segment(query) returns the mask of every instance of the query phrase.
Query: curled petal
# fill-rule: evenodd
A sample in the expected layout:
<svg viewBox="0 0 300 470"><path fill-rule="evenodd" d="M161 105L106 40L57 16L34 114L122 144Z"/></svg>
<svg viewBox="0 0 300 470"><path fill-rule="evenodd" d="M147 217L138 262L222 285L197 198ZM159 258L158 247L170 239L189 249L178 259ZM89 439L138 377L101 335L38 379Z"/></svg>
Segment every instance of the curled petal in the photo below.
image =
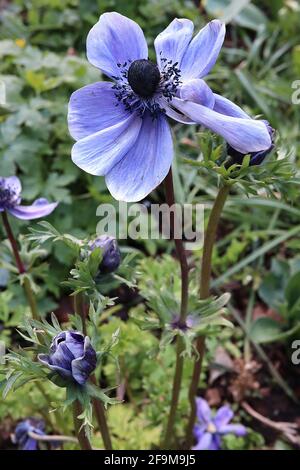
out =
<svg viewBox="0 0 300 470"><path fill-rule="evenodd" d="M181 61L186 49L192 38L194 27L193 22L187 19L179 19L175 18L167 28L158 35L154 43L156 52L158 66L161 70L165 64L165 59L173 61L173 64L177 63L180 68Z"/></svg>
<svg viewBox="0 0 300 470"><path fill-rule="evenodd" d="M218 20L214 20L209 23L196 35L187 48L181 63L181 68L182 78L185 80L195 78L201 78L207 75L214 65L216 61L224 41L225 33L225 25Z"/></svg>
<svg viewBox="0 0 300 470"><path fill-rule="evenodd" d="M174 98L172 103L180 111L188 116L194 121L205 126L221 136L234 148L242 153L255 152L267 149L271 146L271 138L264 122L251 119L242 119L224 115L216 112L202 105Z"/></svg>
<svg viewBox="0 0 300 470"><path fill-rule="evenodd" d="M8 210L11 214L20 219L25 220L31 220L39 218L44 217L50 214L54 211L58 204L59 203L49 203L47 199L41 198L35 201L32 205L28 206L21 206L23 205L16 206Z"/></svg>
<svg viewBox="0 0 300 470"><path fill-rule="evenodd" d="M214 106L214 110L218 113L223 114L227 116L229 116L246 119L251 119L249 115L244 112L241 108L234 103L228 99L220 95L216 94L214 94L215 102Z"/></svg>
<svg viewBox="0 0 300 470"><path fill-rule="evenodd" d="M110 127L109 127L78 141L72 148L72 160L77 166L88 173L99 176L107 174L123 157L134 145L139 133L142 124L142 120L139 116L131 115Z"/></svg>
<svg viewBox="0 0 300 470"><path fill-rule="evenodd" d="M148 58L148 47L143 33L140 27L135 22L116 12L104 13L90 31L87 38L87 57L90 63L97 67L103 72L110 77L119 77L121 68L118 64L122 66L126 63L128 65L129 61Z"/></svg>
<svg viewBox="0 0 300 470"><path fill-rule="evenodd" d="M97 360L96 352L93 348L90 343L90 339L87 337L85 337L84 346L84 352L82 356L77 358L72 361L72 375L74 379L78 384L83 385L87 380L92 371L96 368Z"/></svg>
<svg viewBox="0 0 300 470"><path fill-rule="evenodd" d="M71 136L76 140L82 139L90 135L115 125L130 115L123 106L117 106L118 103L115 94L112 83L106 82L97 82L79 89L72 94L70 99L68 111L68 125Z"/></svg>
<svg viewBox="0 0 300 470"><path fill-rule="evenodd" d="M49 355L43 354L39 354L38 356L38 360L44 365L55 372L56 372L60 375L66 379L71 379L72 377L72 375L71 370L67 369L64 369L64 368L57 365L54 365L50 363L51 360Z"/></svg>
<svg viewBox="0 0 300 470"><path fill-rule="evenodd" d="M180 88L179 92L181 100L188 100L200 104L209 108L214 108L215 102L215 98L213 93L210 88L205 82L204 80L200 79L193 79L185 82Z"/></svg>
<svg viewBox="0 0 300 470"><path fill-rule="evenodd" d="M128 202L134 202L142 200L145 197L161 183L166 176L170 168L173 157L173 145L171 133L169 126L164 116L160 116L153 120L152 116L144 114L142 127L138 138L135 144L124 157L120 162L116 164L106 176L106 182L109 190L115 199Z"/></svg>

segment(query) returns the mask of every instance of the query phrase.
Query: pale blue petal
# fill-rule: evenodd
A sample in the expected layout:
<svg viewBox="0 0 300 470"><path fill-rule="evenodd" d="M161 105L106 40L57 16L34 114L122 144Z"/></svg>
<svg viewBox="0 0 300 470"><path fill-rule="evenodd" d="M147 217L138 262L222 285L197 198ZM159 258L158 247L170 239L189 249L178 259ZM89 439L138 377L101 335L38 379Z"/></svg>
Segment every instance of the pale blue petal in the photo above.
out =
<svg viewBox="0 0 300 470"><path fill-rule="evenodd" d="M24 220L31 220L44 217L50 214L54 211L58 204L59 203L49 203L47 199L41 198L35 201L32 205L28 206L24 206L20 205L13 208L8 209L9 213L18 218Z"/></svg>
<svg viewBox="0 0 300 470"><path fill-rule="evenodd" d="M196 398L197 416L198 419L200 424L209 424L211 420L211 410L206 400L202 398Z"/></svg>
<svg viewBox="0 0 300 470"><path fill-rule="evenodd" d="M115 125L84 138L78 141L72 148L72 160L77 166L88 173L99 176L107 174L108 171L122 159L135 143L139 133L142 123L141 116L130 115Z"/></svg>
<svg viewBox="0 0 300 470"><path fill-rule="evenodd" d="M216 61L224 41L225 33L225 25L218 20L214 20L209 23L196 35L187 48L181 63L181 67L182 79L202 78L208 74L214 65Z"/></svg>
<svg viewBox="0 0 300 470"><path fill-rule="evenodd" d="M71 96L68 111L68 121L69 131L71 135L75 140L79 140L97 132L115 125L130 115L122 104L118 103L112 83L106 82L98 82L86 86L76 91Z"/></svg>
<svg viewBox="0 0 300 470"><path fill-rule="evenodd" d="M218 409L218 410L213 420L215 424L217 429L222 426L228 424L231 420L233 418L234 414L230 407L225 405Z"/></svg>
<svg viewBox="0 0 300 470"><path fill-rule="evenodd" d="M234 103L228 99L220 95L216 94L214 94L215 100L214 111L229 116L246 119L251 119L251 117L247 114L238 106Z"/></svg>
<svg viewBox="0 0 300 470"><path fill-rule="evenodd" d="M239 424L229 424L222 426L218 431L221 435L232 434L237 435L235 436L241 437L245 436L247 434L247 430L246 429L243 425Z"/></svg>
<svg viewBox="0 0 300 470"><path fill-rule="evenodd" d="M214 132L221 135L232 147L242 153L255 152L267 149L271 146L271 138L264 122L251 119L245 119L228 116L218 113L202 105L174 98L171 103L180 111L185 114L194 121L205 126Z"/></svg>
<svg viewBox="0 0 300 470"><path fill-rule="evenodd" d="M187 81L183 83L179 90L179 94L180 98L184 100L188 100L202 105L207 107L213 109L215 104L215 98L213 93L210 88L205 82L204 80L200 79L193 79Z"/></svg>
<svg viewBox="0 0 300 470"><path fill-rule="evenodd" d="M196 445L196 446L193 447L192 450L210 450L210 448L212 444L213 435L212 434L207 432L208 433L203 434L203 435L199 440Z"/></svg>
<svg viewBox="0 0 300 470"><path fill-rule="evenodd" d="M161 116L155 119L150 115L144 115L143 120L143 124L138 138L135 144L119 163L115 165L106 177L106 182L109 190L115 199L128 202L134 202L142 200L162 182L170 169L173 157L173 145L171 133L169 126L164 116Z"/></svg>
<svg viewBox="0 0 300 470"><path fill-rule="evenodd" d="M143 33L140 27L135 22L124 16L115 12L109 13L104 13L90 31L87 38L87 57L90 63L98 68L110 77L119 76L120 72L120 68L118 64L124 65L126 63L140 59L148 59L148 47Z"/></svg>
<svg viewBox="0 0 300 470"><path fill-rule="evenodd" d="M186 49L192 38L194 27L193 22L187 19L179 19L175 18L167 28L158 35L154 43L157 58L157 62L160 69L164 68L165 62L163 59L172 60L173 64L178 63L179 69L180 67L181 61Z"/></svg>

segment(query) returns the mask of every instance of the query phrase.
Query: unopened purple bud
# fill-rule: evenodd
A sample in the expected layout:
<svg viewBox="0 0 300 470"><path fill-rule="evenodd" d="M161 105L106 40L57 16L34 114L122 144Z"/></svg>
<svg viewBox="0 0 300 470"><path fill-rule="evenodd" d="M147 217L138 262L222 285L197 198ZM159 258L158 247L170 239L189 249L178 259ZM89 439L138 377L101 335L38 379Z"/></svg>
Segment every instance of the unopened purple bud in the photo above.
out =
<svg viewBox="0 0 300 470"><path fill-rule="evenodd" d="M92 251L97 248L100 248L102 251L102 260L100 264L99 269L100 273L105 274L111 273L117 270L121 262L121 254L118 245L117 240L113 237L106 235L102 235L93 241L90 245Z"/></svg>
<svg viewBox="0 0 300 470"><path fill-rule="evenodd" d="M63 331L56 336L55 336L51 344L49 354L39 354L38 357L39 361L64 378L68 380L72 380L81 385L84 385L90 375L96 367L97 360L96 353L90 342L89 337L85 336L81 333L77 331Z"/></svg>

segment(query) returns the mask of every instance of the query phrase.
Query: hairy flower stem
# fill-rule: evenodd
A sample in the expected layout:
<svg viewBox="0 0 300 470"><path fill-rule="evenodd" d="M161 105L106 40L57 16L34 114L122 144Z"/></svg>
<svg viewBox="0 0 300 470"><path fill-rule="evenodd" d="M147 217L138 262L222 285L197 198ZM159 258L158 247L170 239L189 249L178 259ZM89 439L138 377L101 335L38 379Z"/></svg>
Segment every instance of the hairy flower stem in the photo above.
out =
<svg viewBox="0 0 300 470"><path fill-rule="evenodd" d="M92 450L92 448L89 440L85 433L84 428L81 427L81 421L78 417L82 412L82 407L79 401L75 400L73 404L73 416L74 426L78 441L82 450Z"/></svg>
<svg viewBox="0 0 300 470"><path fill-rule="evenodd" d="M220 188L212 209L210 215L204 239L202 262L201 263L200 285L199 294L201 299L206 299L210 293L210 283L212 267L212 255L218 227L222 211L230 190L230 185L225 185ZM196 420L196 400L198 386L202 368L203 359L205 348L205 336L201 336L197 339L196 344L197 356L195 360L191 383L189 390L190 412L186 435L186 448L191 449L193 442L193 431Z"/></svg>
<svg viewBox="0 0 300 470"><path fill-rule="evenodd" d="M111 439L107 423L106 416L103 404L100 400L94 398L92 401L95 414L98 423L105 449L108 450L113 450ZM86 319L84 304L84 296L81 292L75 295L74 303L75 313L81 317L83 333L85 335L87 334ZM94 374L91 376L91 380L94 385L98 385Z"/></svg>
<svg viewBox="0 0 300 470"><path fill-rule="evenodd" d="M24 264L21 259L19 252L18 245L11 228L6 212L4 211L2 214L3 223L7 234L7 236L10 242L15 259L18 270L20 275L25 274L27 271ZM39 319L39 315L35 297L34 293L31 287L29 279L26 277L24 277L23 282L23 286L32 314L33 319Z"/></svg>
<svg viewBox="0 0 300 470"><path fill-rule="evenodd" d="M181 385L184 361L183 356L184 345L181 337L177 335L176 348L176 361L170 409L163 445L164 450L170 448L171 442L174 435L174 428L176 417L176 413L178 405ZM176 239L176 218L175 220L176 214L172 210L170 217L171 228L173 232L175 245L178 258L180 263L181 271L181 299L180 320L183 324L186 319L188 311L188 295L189 273L189 268L186 253L182 239ZM171 168L165 180L165 186L166 200L169 207L172 207L175 203L172 169Z"/></svg>

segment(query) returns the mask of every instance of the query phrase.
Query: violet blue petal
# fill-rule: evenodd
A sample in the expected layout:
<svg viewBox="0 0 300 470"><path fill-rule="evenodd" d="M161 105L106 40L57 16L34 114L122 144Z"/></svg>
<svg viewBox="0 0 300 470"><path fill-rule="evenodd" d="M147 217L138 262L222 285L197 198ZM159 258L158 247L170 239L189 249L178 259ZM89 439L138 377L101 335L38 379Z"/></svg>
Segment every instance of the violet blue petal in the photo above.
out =
<svg viewBox="0 0 300 470"><path fill-rule="evenodd" d="M88 35L87 40L87 57L90 63L97 67L104 73L110 77L118 77L123 66L131 61L148 58L148 47L142 30L139 25L130 19L116 12L110 12L101 15L99 21L93 26Z"/></svg>
<svg viewBox="0 0 300 470"><path fill-rule="evenodd" d="M90 135L115 125L129 117L129 112L125 111L125 107L121 105L117 106L118 102L116 98L112 83L106 82L97 82L79 89L72 94L70 99L68 111L68 125L71 136L76 140L82 139Z"/></svg>
<svg viewBox="0 0 300 470"><path fill-rule="evenodd" d="M209 450L212 444L213 435L211 433L207 432L203 434L203 435L199 440L196 445L191 449L195 450Z"/></svg>
<svg viewBox="0 0 300 470"><path fill-rule="evenodd" d="M218 431L219 429L219 428L229 423L233 417L235 415L234 414L230 407L226 405L225 405L218 409L218 410L213 420Z"/></svg>
<svg viewBox="0 0 300 470"><path fill-rule="evenodd" d="M182 60L180 70L181 68L182 80L186 80L194 78L201 78L207 75L214 65L216 61L224 41L225 33L225 25L218 20L214 20L209 23L196 35L187 48Z"/></svg>
<svg viewBox="0 0 300 470"><path fill-rule="evenodd" d="M88 173L99 176L107 174L131 149L135 143L142 125L142 119L138 116L132 114L110 127L99 131L78 141L72 148L72 160L77 166Z"/></svg>
<svg viewBox="0 0 300 470"><path fill-rule="evenodd" d="M226 424L228 425L223 425L218 431L219 433L223 435L228 434L234 434L237 436L241 437L246 435L247 434L247 430L246 429L243 425L239 424Z"/></svg>
<svg viewBox="0 0 300 470"><path fill-rule="evenodd" d="M154 44L156 52L157 61L158 67L162 70L165 64L165 59L169 61L171 60L173 64L178 63L178 67L180 68L181 61L187 47L192 39L194 28L193 22L187 19L179 19L175 18L166 29L159 34L155 40Z"/></svg>
<svg viewBox="0 0 300 470"><path fill-rule="evenodd" d="M180 97L182 100L186 100L203 105L213 110L215 103L215 98L213 93L210 88L205 82L204 80L200 79L193 79L187 81L183 83L179 90Z"/></svg>
<svg viewBox="0 0 300 470"><path fill-rule="evenodd" d="M198 421L199 419L200 424L205 423L205 424L209 424L211 420L211 410L206 400L205 400L201 398L196 398L197 415Z"/></svg>
<svg viewBox="0 0 300 470"><path fill-rule="evenodd" d="M82 356L77 358L72 361L72 375L75 381L81 385L83 385L87 380L92 371L96 368L97 360L96 352L93 348L90 343L90 339L87 337L85 337L84 346L84 352Z"/></svg>
<svg viewBox="0 0 300 470"><path fill-rule="evenodd" d="M120 162L116 164L106 176L106 183L110 192L115 199L130 202L134 202L142 200L164 180L171 166L173 155L173 143L170 128L164 116L158 116L154 121L150 114L144 114L142 126L138 139L135 144L124 157Z"/></svg>
<svg viewBox="0 0 300 470"><path fill-rule="evenodd" d="M38 198L32 205L26 206L21 205L8 209L9 212L16 217L23 220L31 220L44 217L50 214L54 211L58 204L59 203L49 203L47 199L43 198Z"/></svg>
<svg viewBox="0 0 300 470"><path fill-rule="evenodd" d="M223 114L227 116L229 116L246 119L251 119L249 115L243 111L240 107L228 99L222 96L215 93L214 95L215 101L214 110L218 113Z"/></svg>
<svg viewBox="0 0 300 470"><path fill-rule="evenodd" d="M72 377L72 375L71 370L66 369L57 365L54 365L50 363L50 356L45 354L40 354L39 353L38 358L39 361L50 369L56 372L63 377L67 379L73 378Z"/></svg>
<svg viewBox="0 0 300 470"><path fill-rule="evenodd" d="M177 109L185 114L193 120L201 124L210 129L214 132L221 135L232 147L239 151L244 153L264 150L270 147L271 143L271 139L266 126L262 121L258 121L251 119L244 119L226 116L199 104L174 98L171 102Z"/></svg>

